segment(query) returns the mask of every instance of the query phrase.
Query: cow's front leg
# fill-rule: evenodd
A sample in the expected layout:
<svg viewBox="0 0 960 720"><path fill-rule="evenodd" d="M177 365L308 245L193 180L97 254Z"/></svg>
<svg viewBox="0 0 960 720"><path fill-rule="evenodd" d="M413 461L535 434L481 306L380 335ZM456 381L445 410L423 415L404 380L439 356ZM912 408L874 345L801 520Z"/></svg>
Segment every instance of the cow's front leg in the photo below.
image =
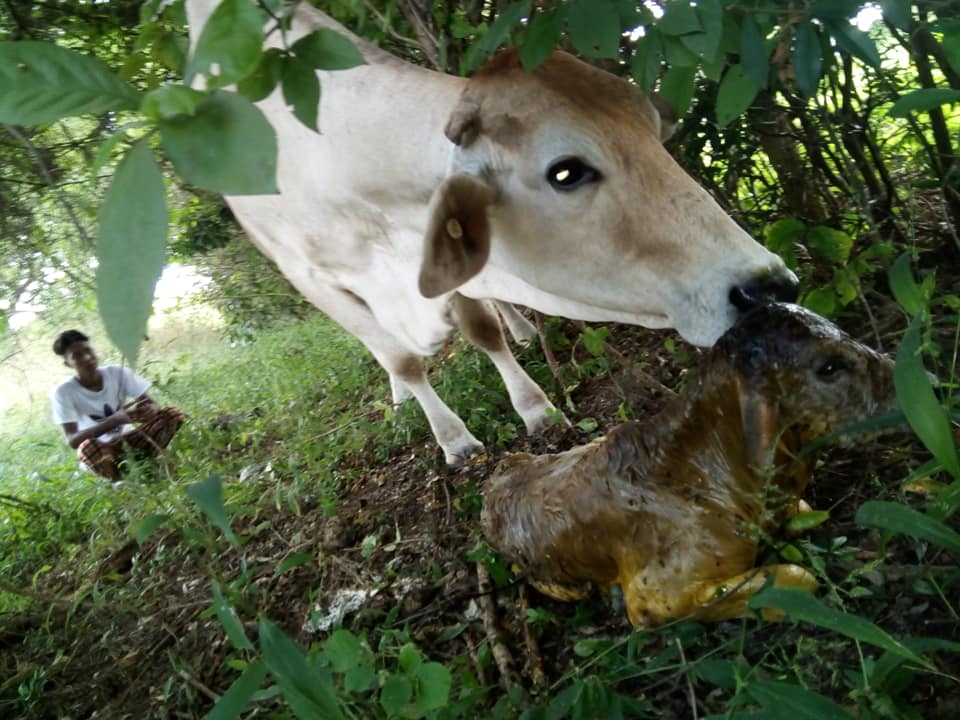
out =
<svg viewBox="0 0 960 720"><path fill-rule="evenodd" d="M483 301L471 299L456 293L451 297L451 304L456 322L466 338L489 357L501 375L514 408L523 420L529 434L533 434L544 430L554 422L558 412L542 390L523 370L508 347L496 312Z"/></svg>
<svg viewBox="0 0 960 720"><path fill-rule="evenodd" d="M399 406L407 400L413 397L413 393L411 391L402 380L392 373L388 373L391 391L392 404L395 408Z"/></svg>
<svg viewBox="0 0 960 720"><path fill-rule="evenodd" d="M538 334L536 326L525 317L510 303L503 301L494 301L497 310L515 342L524 345L529 344Z"/></svg>
<svg viewBox="0 0 960 720"><path fill-rule="evenodd" d="M464 423L440 398L429 383L421 360L418 356L406 353L402 354L381 353L371 348L378 360L390 374L392 388L394 378L418 401L426 416L435 437L444 452L446 464L458 468L467 459L484 451L484 445L472 435Z"/></svg>

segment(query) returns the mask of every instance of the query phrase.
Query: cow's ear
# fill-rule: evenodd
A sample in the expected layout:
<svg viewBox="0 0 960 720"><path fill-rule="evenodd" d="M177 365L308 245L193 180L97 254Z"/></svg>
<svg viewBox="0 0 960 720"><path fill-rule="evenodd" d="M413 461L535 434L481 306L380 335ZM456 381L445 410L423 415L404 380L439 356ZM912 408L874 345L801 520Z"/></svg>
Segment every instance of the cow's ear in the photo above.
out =
<svg viewBox="0 0 960 720"><path fill-rule="evenodd" d="M462 147L467 147L472 144L479 134L481 129L480 124L480 104L469 97L463 97L450 115L444 131L447 138L456 145Z"/></svg>
<svg viewBox="0 0 960 720"><path fill-rule="evenodd" d="M763 470L772 467L779 439L779 421L777 408L771 392L759 378L746 378L738 375L736 385L740 408L742 428L748 464L758 470Z"/></svg>
<svg viewBox="0 0 960 720"><path fill-rule="evenodd" d="M432 298L456 289L479 272L486 263L490 248L490 233L487 210L495 197L495 192L489 185L470 175L459 174L450 177L438 188L424 243L424 250L419 277L419 290L425 297Z"/></svg>

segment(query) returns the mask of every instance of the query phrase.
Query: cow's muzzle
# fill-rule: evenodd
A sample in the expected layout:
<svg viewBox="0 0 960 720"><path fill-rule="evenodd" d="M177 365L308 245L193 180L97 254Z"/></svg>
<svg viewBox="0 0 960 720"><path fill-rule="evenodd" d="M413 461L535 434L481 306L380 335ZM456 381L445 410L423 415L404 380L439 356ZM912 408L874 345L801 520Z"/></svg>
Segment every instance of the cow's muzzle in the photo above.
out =
<svg viewBox="0 0 960 720"><path fill-rule="evenodd" d="M792 272L777 279L767 277L732 287L729 294L729 301L739 310L744 312L761 305L771 302L785 302L792 303L796 301L798 296L798 282L796 277Z"/></svg>

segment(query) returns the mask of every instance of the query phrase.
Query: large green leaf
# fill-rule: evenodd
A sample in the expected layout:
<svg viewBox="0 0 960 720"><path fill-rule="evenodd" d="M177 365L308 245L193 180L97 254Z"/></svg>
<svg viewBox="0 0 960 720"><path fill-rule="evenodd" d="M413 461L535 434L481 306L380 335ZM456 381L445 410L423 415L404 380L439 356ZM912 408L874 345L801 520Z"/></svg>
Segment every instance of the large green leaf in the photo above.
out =
<svg viewBox="0 0 960 720"><path fill-rule="evenodd" d="M531 20L520 51L520 59L523 66L527 71L531 71L545 61L558 45L566 18L566 5L549 12L537 12Z"/></svg>
<svg viewBox="0 0 960 720"><path fill-rule="evenodd" d="M911 0L880 0L880 4L885 18L898 28L905 31L909 30L911 18Z"/></svg>
<svg viewBox="0 0 960 720"><path fill-rule="evenodd" d="M853 239L845 232L824 226L816 226L809 229L806 238L807 243L810 248L816 251L818 255L831 262L838 264L846 264L848 260L853 247Z"/></svg>
<svg viewBox="0 0 960 720"><path fill-rule="evenodd" d="M667 4L663 15L657 23L658 30L666 35L679 36L703 32L702 22L696 10L688 0L673 0Z"/></svg>
<svg viewBox="0 0 960 720"><path fill-rule="evenodd" d="M328 71L346 69L367 63L354 43L347 37L331 29L321 28L297 40L291 47L294 55L310 65L314 68Z"/></svg>
<svg viewBox="0 0 960 720"><path fill-rule="evenodd" d="M203 28L189 62L185 80L188 85L196 73L206 73L213 85L222 86L237 82L254 71L260 60L264 37L263 20L256 4L248 0L222 0ZM216 65L216 73L212 72Z"/></svg>
<svg viewBox="0 0 960 720"><path fill-rule="evenodd" d="M212 93L196 107L193 115L180 115L160 120L163 147L179 173L189 183L206 189L234 195L277 193L276 178L277 144L275 131L259 109L240 95L220 90Z"/></svg>
<svg viewBox="0 0 960 720"><path fill-rule="evenodd" d="M669 104L678 117L684 116L689 108L695 91L695 85L696 71L694 67L671 67L667 72L662 80L660 92L662 96Z"/></svg>
<svg viewBox="0 0 960 720"><path fill-rule="evenodd" d="M909 253L903 253L893 264L888 273L888 280L893 296L910 316L914 316L924 311L927 305L919 286L916 282L911 271L911 257Z"/></svg>
<svg viewBox="0 0 960 720"><path fill-rule="evenodd" d="M142 545L151 534L168 520L171 515L165 514L149 514L132 525L131 529L131 533L138 544Z"/></svg>
<svg viewBox="0 0 960 720"><path fill-rule="evenodd" d="M480 40L473 44L468 51L465 62L467 71L476 69L480 63L498 49L509 37L512 32L528 14L533 0L518 0L499 13L496 19Z"/></svg>
<svg viewBox="0 0 960 720"><path fill-rule="evenodd" d="M621 29L619 13L611 0L573 0L570 4L568 22L568 33L575 48L582 54L588 56L615 59L618 55Z"/></svg>
<svg viewBox="0 0 960 720"><path fill-rule="evenodd" d="M415 671L415 676L417 681L416 692L416 706L421 712L426 713L446 706L449 700L449 695L452 683L452 678L449 669L437 662L427 662L418 666Z"/></svg>
<svg viewBox="0 0 960 720"><path fill-rule="evenodd" d="M815 93L820 78L822 61L821 50L817 29L812 22L807 21L799 24L796 28L793 55L794 78L798 89L807 96L811 96Z"/></svg>
<svg viewBox="0 0 960 720"><path fill-rule="evenodd" d="M219 476L213 475L201 481L193 483L187 487L187 495L193 500L212 523L221 530L228 541L233 544L238 544L238 539L232 530L229 518L225 510L221 480Z"/></svg>
<svg viewBox="0 0 960 720"><path fill-rule="evenodd" d="M952 103L960 101L960 90L944 88L925 88L912 91L898 98L888 112L891 117L901 118L906 117L912 112L919 112L928 111L947 103Z"/></svg>
<svg viewBox="0 0 960 720"><path fill-rule="evenodd" d="M50 43L26 41L0 43L0 122L28 126L37 125L80 114L135 109L139 106L139 94L133 87L113 73L98 59Z"/></svg>
<svg viewBox="0 0 960 720"><path fill-rule="evenodd" d="M744 70L758 88L766 88L770 71L769 54L764 37L756 20L753 15L746 15L743 19L741 27L740 44L740 59Z"/></svg>
<svg viewBox="0 0 960 720"><path fill-rule="evenodd" d="M894 372L894 380L898 400L910 426L931 453L955 479L960 480L960 462L947 415L937 399L920 354L920 316L915 316L904 336L897 354Z"/></svg>
<svg viewBox="0 0 960 720"><path fill-rule="evenodd" d="M306 126L314 131L318 131L317 120L321 90L319 80L313 67L296 56L284 58L281 72L282 91L285 102L292 107L294 116Z"/></svg>
<svg viewBox="0 0 960 720"><path fill-rule="evenodd" d="M253 646L246 634L233 608L223 596L218 584L214 582L212 586L212 592L214 600L214 610L232 645L239 650L252 650Z"/></svg>
<svg viewBox="0 0 960 720"><path fill-rule="evenodd" d="M828 23L827 27L833 37L842 49L866 63L877 70L881 69L881 59L875 45L869 35L845 20L832 23Z"/></svg>
<svg viewBox="0 0 960 720"><path fill-rule="evenodd" d="M631 73L641 90L648 92L653 88L658 78L662 60L662 44L660 35L656 30L652 30L644 36L638 39L634 46L634 54L631 64Z"/></svg>
<svg viewBox="0 0 960 720"><path fill-rule="evenodd" d="M823 604L807 591L785 588L767 588L750 599L749 606L754 609L770 608L782 611L794 619L814 624L859 641L866 642L923 665L928 665L923 659L875 624L858 615L845 613L829 607Z"/></svg>
<svg viewBox="0 0 960 720"><path fill-rule="evenodd" d="M356 635L347 629L338 629L327 639L324 645L324 652L330 662L331 667L338 672L345 672L352 668L370 661L370 652Z"/></svg>
<svg viewBox="0 0 960 720"><path fill-rule="evenodd" d="M776 681L750 682L746 688L747 692L767 710L762 716L768 720L854 720L854 717L831 700L819 694L793 684Z"/></svg>
<svg viewBox="0 0 960 720"><path fill-rule="evenodd" d="M314 667L308 662L301 649L277 626L266 618L261 618L259 622L259 638L264 660L290 706L301 720L338 720L343 717L338 705L331 676L327 670Z"/></svg>
<svg viewBox="0 0 960 720"><path fill-rule="evenodd" d="M722 127L728 124L747 110L757 95L758 88L741 65L737 63L728 70L720 84L717 97L716 115L717 123Z"/></svg>
<svg viewBox="0 0 960 720"><path fill-rule="evenodd" d="M228 689L206 716L205 720L233 720L239 717L261 685L267 673L267 668L263 660L256 660L247 667Z"/></svg>
<svg viewBox="0 0 960 720"><path fill-rule="evenodd" d="M256 102L269 96L279 82L281 77L285 54L276 48L270 48L264 52L256 69L237 84L238 92L252 102Z"/></svg>
<svg viewBox="0 0 960 720"><path fill-rule="evenodd" d="M155 285L164 267L169 216L162 174L145 140L141 140L130 149L117 168L100 210L96 250L98 265L96 273L96 290L100 314L110 338L129 362L134 363L151 314Z"/></svg>
<svg viewBox="0 0 960 720"><path fill-rule="evenodd" d="M950 528L935 518L896 502L878 501L868 501L859 508L856 517L856 522L861 525L878 528L907 535L911 537L933 543L954 552L960 552L960 534Z"/></svg>

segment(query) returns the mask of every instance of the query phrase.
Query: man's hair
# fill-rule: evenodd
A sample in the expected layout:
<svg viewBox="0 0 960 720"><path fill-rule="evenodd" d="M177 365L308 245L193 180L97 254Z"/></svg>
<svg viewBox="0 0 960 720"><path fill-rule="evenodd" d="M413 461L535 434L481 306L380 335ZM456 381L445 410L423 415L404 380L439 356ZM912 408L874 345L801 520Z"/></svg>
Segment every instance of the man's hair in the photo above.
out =
<svg viewBox="0 0 960 720"><path fill-rule="evenodd" d="M54 353L64 358L70 346L77 342L85 342L89 341L89 337L83 333L75 329L71 329L63 332L57 337L53 344L53 349Z"/></svg>

